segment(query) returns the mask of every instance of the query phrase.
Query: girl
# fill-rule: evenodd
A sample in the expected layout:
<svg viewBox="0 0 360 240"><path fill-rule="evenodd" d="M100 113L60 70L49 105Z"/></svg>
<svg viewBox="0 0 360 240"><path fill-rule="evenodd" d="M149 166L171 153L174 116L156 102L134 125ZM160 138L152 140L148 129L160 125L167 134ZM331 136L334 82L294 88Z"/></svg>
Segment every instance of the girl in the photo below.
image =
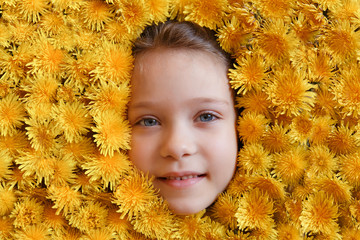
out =
<svg viewBox="0 0 360 240"><path fill-rule="evenodd" d="M160 194L168 203L171 210L177 214L191 214L196 213L208 207L227 186L235 171L237 152L236 115L234 104L234 100L227 76L230 60L229 56L220 48L211 32L193 23L187 22L174 22L170 21L159 25L148 27L136 42L133 51L135 58L133 74L131 79L132 89L132 97L129 105L128 116L132 129L132 136L130 158L136 167L154 177L154 186L159 190Z"/></svg>

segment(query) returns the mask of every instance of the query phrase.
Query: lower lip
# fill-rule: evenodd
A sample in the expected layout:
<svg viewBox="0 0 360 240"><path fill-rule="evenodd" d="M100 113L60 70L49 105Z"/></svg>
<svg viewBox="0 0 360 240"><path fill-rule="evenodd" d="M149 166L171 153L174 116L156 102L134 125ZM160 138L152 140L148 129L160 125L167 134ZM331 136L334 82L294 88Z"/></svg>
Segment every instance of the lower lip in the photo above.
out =
<svg viewBox="0 0 360 240"><path fill-rule="evenodd" d="M185 188L190 187L201 181L205 176L197 176L199 177L190 178L182 180L178 180L162 179L158 178L159 181L164 183L172 187L177 188Z"/></svg>

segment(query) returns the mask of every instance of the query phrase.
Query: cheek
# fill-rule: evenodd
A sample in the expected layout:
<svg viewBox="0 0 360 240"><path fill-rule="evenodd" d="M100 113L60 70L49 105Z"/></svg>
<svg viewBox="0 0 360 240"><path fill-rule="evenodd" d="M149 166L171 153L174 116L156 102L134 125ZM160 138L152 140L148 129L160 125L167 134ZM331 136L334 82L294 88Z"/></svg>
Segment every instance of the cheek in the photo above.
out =
<svg viewBox="0 0 360 240"><path fill-rule="evenodd" d="M132 138L131 145L131 149L129 152L129 157L133 164L139 169L145 172L151 171L150 166L152 165L153 147L149 142L144 139L140 137L133 136Z"/></svg>

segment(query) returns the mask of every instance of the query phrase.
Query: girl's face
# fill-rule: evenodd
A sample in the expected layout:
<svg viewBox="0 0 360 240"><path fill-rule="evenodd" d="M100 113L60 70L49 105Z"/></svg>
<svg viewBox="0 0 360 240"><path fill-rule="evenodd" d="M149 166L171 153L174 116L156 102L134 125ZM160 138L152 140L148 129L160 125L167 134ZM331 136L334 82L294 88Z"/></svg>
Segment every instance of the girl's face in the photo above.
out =
<svg viewBox="0 0 360 240"><path fill-rule="evenodd" d="M235 171L237 152L236 117L233 99L228 82L226 65L214 55L201 51L179 50L159 48L138 56L135 63L132 81L132 97L129 107L129 120L132 126L132 136L130 158L135 166L155 177L153 184L168 203L171 210L177 214L189 214L196 213L208 207L227 186Z"/></svg>

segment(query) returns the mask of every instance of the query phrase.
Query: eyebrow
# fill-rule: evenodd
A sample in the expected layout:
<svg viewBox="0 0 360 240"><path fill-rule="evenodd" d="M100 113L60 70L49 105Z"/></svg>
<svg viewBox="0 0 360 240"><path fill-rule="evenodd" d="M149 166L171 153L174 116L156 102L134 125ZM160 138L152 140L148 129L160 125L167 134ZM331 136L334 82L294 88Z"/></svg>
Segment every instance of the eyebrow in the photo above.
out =
<svg viewBox="0 0 360 240"><path fill-rule="evenodd" d="M206 103L213 104L225 105L227 106L231 104L227 101L222 99L203 97L198 97L200 98L194 98L189 100L189 103L201 103L208 104ZM132 108L146 108L151 106L155 106L159 103L157 102L149 101L145 101L143 102L138 102L134 104L129 103Z"/></svg>

